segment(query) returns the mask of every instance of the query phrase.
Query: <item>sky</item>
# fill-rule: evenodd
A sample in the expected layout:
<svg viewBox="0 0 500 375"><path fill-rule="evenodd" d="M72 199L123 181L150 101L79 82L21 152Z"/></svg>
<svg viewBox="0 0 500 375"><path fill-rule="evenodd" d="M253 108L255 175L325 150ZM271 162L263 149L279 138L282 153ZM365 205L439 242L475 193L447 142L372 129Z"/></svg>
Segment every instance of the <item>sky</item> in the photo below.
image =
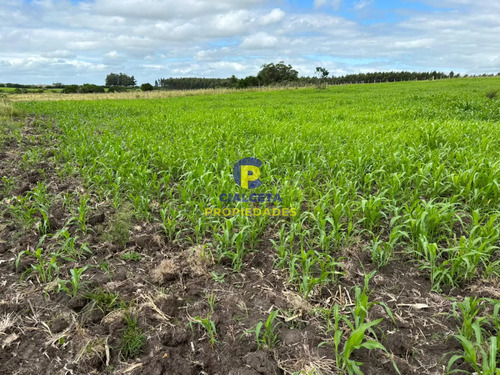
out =
<svg viewBox="0 0 500 375"><path fill-rule="evenodd" d="M500 0L189 0L0 0L0 81L28 84L77 83L103 84L107 74L113 72L134 75L139 84L169 77L243 77L257 74L263 64L282 61L293 66L301 76L313 76L317 66L325 67L334 76L363 72L400 70L419 71L440 71L467 74L500 73Z"/></svg>

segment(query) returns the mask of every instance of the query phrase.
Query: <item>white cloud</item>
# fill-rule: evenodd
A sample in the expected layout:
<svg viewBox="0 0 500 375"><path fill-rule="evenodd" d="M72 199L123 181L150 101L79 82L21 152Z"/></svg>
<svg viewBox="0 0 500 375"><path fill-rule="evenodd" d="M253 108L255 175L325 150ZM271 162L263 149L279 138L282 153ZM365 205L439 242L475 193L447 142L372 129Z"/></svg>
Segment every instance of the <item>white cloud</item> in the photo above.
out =
<svg viewBox="0 0 500 375"><path fill-rule="evenodd" d="M367 8L372 2L372 0L360 0L354 5L354 9L357 10L361 10Z"/></svg>
<svg viewBox="0 0 500 375"><path fill-rule="evenodd" d="M218 31L217 36L225 36L237 34L241 33L248 29L249 24L253 23L255 19L248 10L239 10L226 13L220 14L214 17L212 24L212 28L209 27L207 31L213 35L214 35L214 31Z"/></svg>
<svg viewBox="0 0 500 375"><path fill-rule="evenodd" d="M230 0L185 0L181 1L175 0L150 0L146 3L141 0L96 0L94 6L88 8L97 14L116 15L129 18L163 19L177 19L180 17L191 17L204 15L217 14L222 12L241 9L245 9L253 5L264 3L264 0L240 0L236 1Z"/></svg>
<svg viewBox="0 0 500 375"><path fill-rule="evenodd" d="M215 71L223 69L226 69L234 71L239 73L240 72L244 71L247 67L245 65L237 62L219 61L220 62L211 63L207 66Z"/></svg>
<svg viewBox="0 0 500 375"><path fill-rule="evenodd" d="M87 61L70 59L49 58L34 56L23 58L14 58L7 60L2 60L13 68L23 71L38 69L44 70L47 67L55 67L64 68L73 67L79 70L89 71L94 70L98 71L103 70L106 66L103 64L95 64Z"/></svg>
<svg viewBox="0 0 500 375"><path fill-rule="evenodd" d="M231 51L231 49L227 47L217 49L201 50L197 52L196 53L194 57L195 60L200 61L216 61L228 55Z"/></svg>
<svg viewBox="0 0 500 375"><path fill-rule="evenodd" d="M375 11L382 20L386 14L371 0L357 0L352 6L358 19L347 19L331 11L339 9L342 0L314 0L315 9L296 11L289 5L285 7L281 1L247 0L152 0L146 3L138 0L98 0L75 3L69 0L4 0L0 9L0 81L27 83L49 83L59 81L70 83L103 83L106 72L121 71L135 75L140 83L161 77L189 75L196 76L228 77L234 74L240 77L257 73L262 64L282 60L293 65L301 75L312 75L316 66L324 66L334 75L363 71L404 69L415 70L450 70L467 73L500 72L500 23L500 2L481 0L420 0L441 9L432 11L406 9L398 21L361 23Z"/></svg>
<svg viewBox="0 0 500 375"><path fill-rule="evenodd" d="M274 9L269 13L265 15L260 18L260 23L263 25L267 25L281 21L284 18L285 14L281 9L277 8L275 9Z"/></svg>
<svg viewBox="0 0 500 375"><path fill-rule="evenodd" d="M54 50L56 51L51 51L43 53L41 53L41 56L44 57L48 57L71 58L76 56L74 53L68 50Z"/></svg>
<svg viewBox="0 0 500 375"><path fill-rule="evenodd" d="M434 43L434 39L430 38L425 38L427 39L419 39L403 41L397 41L393 43L394 47L397 48L404 48L408 49L421 48L430 48Z"/></svg>
<svg viewBox="0 0 500 375"><path fill-rule="evenodd" d="M111 51L105 54L106 57L111 58L119 58L120 56L120 55L116 50L112 50L114 51Z"/></svg>
<svg viewBox="0 0 500 375"><path fill-rule="evenodd" d="M245 38L241 44L241 47L245 49L266 49L271 48L278 47L280 43L278 38L264 32L259 32L249 36Z"/></svg>
<svg viewBox="0 0 500 375"><path fill-rule="evenodd" d="M340 7L342 0L314 0L314 6L315 8L326 7L330 7L334 10L338 10Z"/></svg>

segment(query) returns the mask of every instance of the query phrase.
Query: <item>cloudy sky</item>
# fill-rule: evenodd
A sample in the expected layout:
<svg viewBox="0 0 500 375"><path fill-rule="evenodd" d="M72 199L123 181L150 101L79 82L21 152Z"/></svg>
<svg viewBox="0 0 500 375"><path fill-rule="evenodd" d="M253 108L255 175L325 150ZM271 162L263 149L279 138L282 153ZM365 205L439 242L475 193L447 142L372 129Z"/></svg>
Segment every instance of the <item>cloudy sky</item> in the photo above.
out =
<svg viewBox="0 0 500 375"><path fill-rule="evenodd" d="M421 71L436 70L466 73L500 73L500 0L194 0L0 0L0 82L35 83L89 83L104 84L105 75L113 71L134 74L139 83L154 82L155 78L190 76L219 77L255 75L263 63L283 61L293 65L301 75L313 75L316 66L325 66L333 75L384 70L402 70Z"/></svg>

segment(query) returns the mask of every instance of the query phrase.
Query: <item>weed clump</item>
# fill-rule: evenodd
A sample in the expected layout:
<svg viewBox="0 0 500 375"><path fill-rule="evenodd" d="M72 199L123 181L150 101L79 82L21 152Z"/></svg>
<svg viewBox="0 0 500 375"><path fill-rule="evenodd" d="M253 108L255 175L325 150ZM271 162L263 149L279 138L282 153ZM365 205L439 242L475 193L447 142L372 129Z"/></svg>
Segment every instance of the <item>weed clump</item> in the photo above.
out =
<svg viewBox="0 0 500 375"><path fill-rule="evenodd" d="M15 108L14 107L11 103L6 94L0 94L0 119L11 119L15 117L20 117L24 114L19 110Z"/></svg>
<svg viewBox="0 0 500 375"><path fill-rule="evenodd" d="M110 242L123 246L129 241L130 235L130 230L132 223L132 212L129 207L124 207L119 211L117 212L111 221L107 230L103 235L103 241Z"/></svg>
<svg viewBox="0 0 500 375"><path fill-rule="evenodd" d="M486 97L489 99L495 99L497 97L498 91L494 90L492 91L490 91L486 93Z"/></svg>
<svg viewBox="0 0 500 375"><path fill-rule="evenodd" d="M125 321L127 326L124 331L123 334L120 347L120 352L124 359L130 359L136 357L142 353L146 342L146 338L142 331L138 326L137 317L128 313L125 316Z"/></svg>

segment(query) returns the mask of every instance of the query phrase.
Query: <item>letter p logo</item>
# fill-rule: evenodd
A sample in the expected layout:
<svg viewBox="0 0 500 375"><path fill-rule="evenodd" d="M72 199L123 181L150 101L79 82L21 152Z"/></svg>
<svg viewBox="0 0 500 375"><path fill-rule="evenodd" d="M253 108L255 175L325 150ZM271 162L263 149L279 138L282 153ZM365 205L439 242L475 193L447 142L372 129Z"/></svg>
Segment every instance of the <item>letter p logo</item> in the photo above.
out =
<svg viewBox="0 0 500 375"><path fill-rule="evenodd" d="M246 189L251 189L259 187L263 183L259 179L260 175L261 175L259 167L263 164L259 159L253 158L244 158L236 163L233 169L233 174L235 182L240 186Z"/></svg>

